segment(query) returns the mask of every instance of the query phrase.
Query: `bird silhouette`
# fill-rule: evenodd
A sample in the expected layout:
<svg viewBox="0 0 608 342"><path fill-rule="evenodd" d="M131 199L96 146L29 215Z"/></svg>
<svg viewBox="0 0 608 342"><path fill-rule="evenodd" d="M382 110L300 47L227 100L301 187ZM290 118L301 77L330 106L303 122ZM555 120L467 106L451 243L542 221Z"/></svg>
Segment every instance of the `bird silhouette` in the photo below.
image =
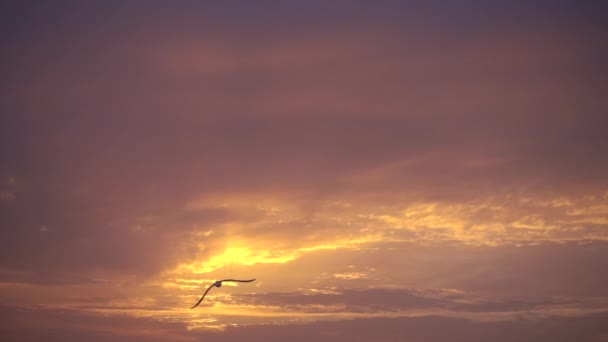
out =
<svg viewBox="0 0 608 342"><path fill-rule="evenodd" d="M217 281L207 288L203 295L200 299L191 309L193 309L197 307L203 300L212 287L218 287L218 288L222 286L222 282L239 282L246 283L255 281L256 279L245 280L231 279L225 279L223 280L219 280Z"/></svg>

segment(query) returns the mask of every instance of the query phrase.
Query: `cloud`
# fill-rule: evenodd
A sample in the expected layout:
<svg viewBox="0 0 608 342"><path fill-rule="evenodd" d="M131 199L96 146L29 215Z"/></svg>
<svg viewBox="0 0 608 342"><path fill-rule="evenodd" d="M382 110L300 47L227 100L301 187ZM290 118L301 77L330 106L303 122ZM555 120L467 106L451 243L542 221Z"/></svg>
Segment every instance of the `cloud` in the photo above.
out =
<svg viewBox="0 0 608 342"><path fill-rule="evenodd" d="M416 308L431 308L440 306L440 301L432 299L414 291L394 289L336 289L329 293L317 292L275 293L255 294L246 294L233 296L235 301L259 305L267 305L283 307L294 311L305 312L310 312L341 309L351 312L395 311Z"/></svg>
<svg viewBox="0 0 608 342"><path fill-rule="evenodd" d="M594 6L566 4L528 6L490 2L469 7L447 4L320 2L251 5L193 4L189 7L130 4L3 4L2 58L0 152L0 302L80 311L67 313L68 326L53 332L58 340L65 330L70 339L93 335L100 339L129 338L192 338L184 329L208 325L285 323L286 319L329 319L325 314L379 314L405 307L448 309L463 314L544 309L544 305L578 306L588 313L604 304L605 282L608 152L606 108L603 25ZM505 323L492 325L442 318L391 320L376 320L315 323L311 326L227 328L225 335L204 335L210 338L230 338L252 331L267 338L293 332L309 338L318 326L326 338L374 339L362 326L375 330L386 324L375 340L432 340L447 336L498 338L567 337L533 329L554 327L556 320L513 323L523 335ZM208 281L238 274L259 278L254 287L223 288L209 298L208 315L183 311ZM115 331L99 328L98 324L113 325L117 314L188 323L161 325L129 319L138 336L130 336L126 326ZM17 328L33 316L39 327L31 339L41 338L54 323L51 312L19 312ZM462 298L432 296L438 288L465 294ZM583 337L598 337L576 330L588 320L564 323ZM103 324L87 315L101 312L111 315ZM423 326L422 330L403 331L415 323ZM445 324L446 329L430 330L432 323ZM231 306L232 317L220 305ZM299 309L312 316L295 316ZM241 304L257 305L255 312Z"/></svg>
<svg viewBox="0 0 608 342"><path fill-rule="evenodd" d="M0 324L0 330L5 338L9 340L32 341L37 341L41 339L69 341L87 340L92 341L110 341L118 338L125 341L197 341L196 337L186 331L180 323L163 323L155 321L125 317L105 317L97 315L83 315L80 311L62 310L28 310L3 306L0 310L0 316L3 320Z"/></svg>
<svg viewBox="0 0 608 342"><path fill-rule="evenodd" d="M241 338L249 338L254 341L277 338L298 341L304 341L312 339L323 341L384 341L407 340L443 341L448 338L454 341L510 341L514 340L523 341L547 340L558 341L568 341L573 338L586 340L601 339L607 333L602 323L606 315L599 315L581 318L552 318L537 320L523 320L511 322L487 323L475 323L465 320L434 317L390 319L373 319L315 323L310 325L258 326L239 328L228 328L226 334L215 336L217 341L225 341Z"/></svg>
<svg viewBox="0 0 608 342"><path fill-rule="evenodd" d="M1 192L0 193L0 201L14 201L16 197L14 193L7 191L3 191Z"/></svg>
<svg viewBox="0 0 608 342"><path fill-rule="evenodd" d="M228 327L224 332L186 331L178 323L160 323L143 318L137 319L79 315L74 312L58 311L38 312L8 310L3 307L1 331L6 338L27 341L35 341L41 338L60 339L64 341L75 341L84 339L94 341L108 341L118 339L129 341L195 341L201 339L208 341L231 341L245 338L252 341L264 341L278 339L288 339L296 341L307 341L311 339L322 341L378 341L411 340L442 341L448 337L455 341L535 341L601 340L607 333L605 326L606 314L600 314L578 317L550 317L535 319L522 319L511 321L487 322L476 322L464 319L435 317L402 318L392 319L381 318L346 320L306 324L260 325L237 327ZM26 327L22 322L30 322Z"/></svg>

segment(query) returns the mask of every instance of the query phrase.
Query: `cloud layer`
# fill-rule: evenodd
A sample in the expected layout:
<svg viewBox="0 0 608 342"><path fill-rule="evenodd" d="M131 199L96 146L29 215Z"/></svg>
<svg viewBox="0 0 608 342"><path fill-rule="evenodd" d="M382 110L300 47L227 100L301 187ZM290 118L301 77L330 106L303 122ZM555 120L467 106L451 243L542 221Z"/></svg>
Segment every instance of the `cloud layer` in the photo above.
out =
<svg viewBox="0 0 608 342"><path fill-rule="evenodd" d="M569 2L528 4L496 1L465 5L387 1L376 4L354 1L290 3L221 4L145 2L85 4L69 2L2 4L0 130L0 299L3 336L35 340L47 335L62 340L232 340L250 333L258 340L289 335L291 340L444 340L601 340L607 335L598 322L605 318L608 209L608 156L606 87L604 6ZM215 278L256 277L257 283L213 290L198 311L186 310Z"/></svg>

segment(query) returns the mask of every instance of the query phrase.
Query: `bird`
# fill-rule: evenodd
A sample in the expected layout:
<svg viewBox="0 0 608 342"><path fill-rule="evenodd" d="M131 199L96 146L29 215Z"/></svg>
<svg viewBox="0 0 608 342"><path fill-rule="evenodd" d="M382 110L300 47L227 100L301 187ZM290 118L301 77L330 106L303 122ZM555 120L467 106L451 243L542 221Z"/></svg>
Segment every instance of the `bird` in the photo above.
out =
<svg viewBox="0 0 608 342"><path fill-rule="evenodd" d="M200 299L191 309L193 309L197 307L203 300L212 287L218 287L218 288L222 286L222 282L241 282L246 283L255 281L256 279L243 280L233 279L225 279L223 280L219 280L214 283L205 291L203 295Z"/></svg>

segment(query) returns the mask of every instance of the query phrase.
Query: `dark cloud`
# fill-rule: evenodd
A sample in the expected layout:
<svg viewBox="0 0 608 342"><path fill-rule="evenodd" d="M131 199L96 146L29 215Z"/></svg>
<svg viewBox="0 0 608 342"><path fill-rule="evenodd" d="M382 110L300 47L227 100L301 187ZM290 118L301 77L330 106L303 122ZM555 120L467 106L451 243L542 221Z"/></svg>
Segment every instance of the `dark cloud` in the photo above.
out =
<svg viewBox="0 0 608 342"><path fill-rule="evenodd" d="M471 297L471 293L445 290L415 290L376 288L360 289L335 289L316 290L318 292L270 293L233 295L230 301L246 304L276 306L299 312L342 312L346 310L350 312L391 312L408 311L415 312L419 309L434 310L447 310L463 312L486 312L490 313L503 312L524 312L535 309L540 310L550 307L557 307L570 304L575 306L585 303L577 303L571 299L546 297L540 298L505 299L500 301L488 301L488 299Z"/></svg>
<svg viewBox="0 0 608 342"><path fill-rule="evenodd" d="M563 317L553 316L537 319L520 319L511 321L479 322L462 319L436 317L363 319L345 320L307 324L261 325L237 327L229 327L223 332L184 331L184 327L176 323L162 323L146 319L116 318L96 316L85 316L72 312L59 312L55 311L43 312L16 310L4 307L1 313L3 319L0 328L3 336L9 340L29 341L46 340L76 341L84 339L91 341L109 341L119 339L125 341L194 341L198 340L213 341L232 341L244 339L252 341L285 340L302 341L318 340L323 341L405 341L411 340L442 341L448 339L455 341L570 341L574 340L589 341L601 341L606 335L607 331L604 323L607 317L603 314L585 316Z"/></svg>
<svg viewBox="0 0 608 342"><path fill-rule="evenodd" d="M390 311L403 309L437 307L441 305L439 300L432 299L413 291L394 289L362 289L358 290L352 289L347 289L332 293L272 293L249 295L236 295L234 300L241 302L262 305L271 305L292 308L303 312L319 310L323 312L323 307L327 307L340 305L346 307L355 312L362 311L368 311L383 310ZM310 305L310 309L306 308Z"/></svg>
<svg viewBox="0 0 608 342"><path fill-rule="evenodd" d="M498 341L537 341L541 340L554 341L587 340L602 339L606 332L602 321L606 319L604 314L594 316L575 318L552 318L536 320L524 320L501 322L477 323L466 320L433 317L413 318L356 320L316 323L311 325L257 326L238 328L229 328L225 334L215 336L218 342L241 338L249 338L253 340L286 339L297 341L304 341L312 339L323 341L404 341L410 340L441 341L448 339L452 341L485 341L489 340Z"/></svg>
<svg viewBox="0 0 608 342"><path fill-rule="evenodd" d="M53 310L27 309L3 306L0 310L0 317L2 321L0 328L3 338L8 341L37 341L41 340L56 341L110 341L118 339L125 341L197 341L196 337L186 331L184 325L177 323L166 323L144 319L136 319L128 317L105 317L98 315L91 315L73 310Z"/></svg>
<svg viewBox="0 0 608 342"><path fill-rule="evenodd" d="M573 296L590 297L607 295L603 284L606 280L602 269L606 267L604 254L608 251L606 243L598 243L584 244L575 243L565 244L543 244L536 246L520 246L478 247L451 245L440 245L421 247L410 244L393 250L379 258L387 262L393 258L399 258L402 268L409 270L399 278L408 284L425 284L441 288L453 288L482 293L534 296Z"/></svg>

